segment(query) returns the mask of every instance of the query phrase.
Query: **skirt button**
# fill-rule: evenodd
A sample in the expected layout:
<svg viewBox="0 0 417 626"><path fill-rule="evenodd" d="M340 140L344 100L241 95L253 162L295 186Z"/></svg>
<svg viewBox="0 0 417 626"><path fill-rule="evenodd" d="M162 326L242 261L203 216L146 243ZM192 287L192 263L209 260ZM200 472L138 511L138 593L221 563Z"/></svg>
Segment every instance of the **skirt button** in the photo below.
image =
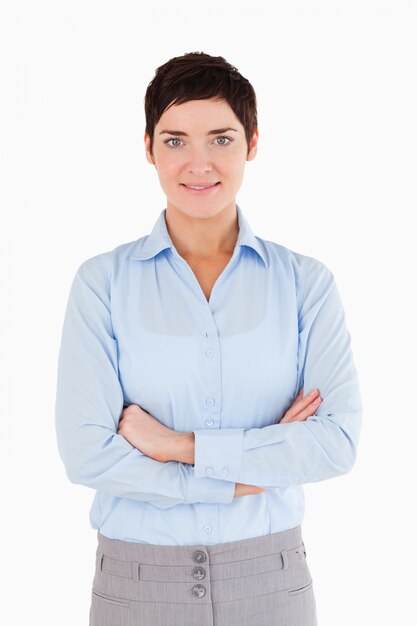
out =
<svg viewBox="0 0 417 626"><path fill-rule="evenodd" d="M197 566L193 569L192 574L193 578L199 580L203 579L205 577L206 573L205 569Z"/></svg>
<svg viewBox="0 0 417 626"><path fill-rule="evenodd" d="M206 560L206 556L204 552L198 550L193 553L192 557L194 561L194 562L201 563L205 562Z"/></svg>
<svg viewBox="0 0 417 626"><path fill-rule="evenodd" d="M203 585L197 584L192 588L192 592L194 596L198 597L202 597L205 595L206 591L205 587Z"/></svg>

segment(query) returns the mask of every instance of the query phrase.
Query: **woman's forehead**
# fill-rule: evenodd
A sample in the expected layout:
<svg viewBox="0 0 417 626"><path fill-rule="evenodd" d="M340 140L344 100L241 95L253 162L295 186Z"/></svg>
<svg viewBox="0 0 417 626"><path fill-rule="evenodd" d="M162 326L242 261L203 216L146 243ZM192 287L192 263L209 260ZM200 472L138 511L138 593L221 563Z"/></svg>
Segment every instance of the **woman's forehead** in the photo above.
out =
<svg viewBox="0 0 417 626"><path fill-rule="evenodd" d="M179 104L173 104L163 112L157 124L161 129L163 123L164 129L175 130L185 130L187 128L201 129L206 128L206 132L222 128L231 128L238 132L239 121L228 103L223 100L203 99L201 100L192 100ZM174 128L173 124L180 124L185 128Z"/></svg>

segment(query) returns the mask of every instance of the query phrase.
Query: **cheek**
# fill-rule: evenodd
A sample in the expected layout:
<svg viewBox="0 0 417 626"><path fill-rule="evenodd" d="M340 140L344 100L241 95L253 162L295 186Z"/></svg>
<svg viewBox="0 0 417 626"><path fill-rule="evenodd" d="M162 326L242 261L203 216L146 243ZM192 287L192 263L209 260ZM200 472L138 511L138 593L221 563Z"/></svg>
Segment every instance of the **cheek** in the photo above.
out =
<svg viewBox="0 0 417 626"><path fill-rule="evenodd" d="M222 167L224 171L232 175L239 176L243 172L245 165L246 161L241 153L237 154L236 152L230 152L222 156L224 157L219 161L219 167Z"/></svg>
<svg viewBox="0 0 417 626"><path fill-rule="evenodd" d="M236 183L240 183L242 181L244 173L244 165L238 162L236 162L231 164L227 171L228 178Z"/></svg>
<svg viewBox="0 0 417 626"><path fill-rule="evenodd" d="M163 187L171 187L176 185L180 179L180 175L179 174L180 170L177 166L173 166L173 164L165 165L159 164L158 174L160 182Z"/></svg>

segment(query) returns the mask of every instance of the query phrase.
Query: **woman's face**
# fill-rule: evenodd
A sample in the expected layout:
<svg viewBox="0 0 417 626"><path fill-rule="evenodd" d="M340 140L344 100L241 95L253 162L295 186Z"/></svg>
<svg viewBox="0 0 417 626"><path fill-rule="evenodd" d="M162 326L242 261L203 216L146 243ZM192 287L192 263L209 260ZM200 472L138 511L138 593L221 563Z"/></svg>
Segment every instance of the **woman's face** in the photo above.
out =
<svg viewBox="0 0 417 626"><path fill-rule="evenodd" d="M210 217L227 208L235 210L236 196L242 182L245 163L255 157L257 148L258 130L255 131L250 143L250 150L248 154L244 128L227 102L223 100L205 99L207 100L194 100L172 106L165 111L155 127L153 147L153 158L150 152L150 139L145 131L146 159L156 167L162 189L167 197L167 210L177 209L191 217ZM187 185L205 186L218 183L212 188L201 191L187 188Z"/></svg>

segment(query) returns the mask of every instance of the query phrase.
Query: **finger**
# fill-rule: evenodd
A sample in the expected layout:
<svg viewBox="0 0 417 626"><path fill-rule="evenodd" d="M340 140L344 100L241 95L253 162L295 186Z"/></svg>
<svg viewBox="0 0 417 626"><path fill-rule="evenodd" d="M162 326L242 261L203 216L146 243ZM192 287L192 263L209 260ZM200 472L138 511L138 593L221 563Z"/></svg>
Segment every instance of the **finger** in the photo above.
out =
<svg viewBox="0 0 417 626"><path fill-rule="evenodd" d="M309 404L296 412L293 409L293 407L286 413L280 423L284 423L292 421L300 421L310 416L315 412L322 401L322 399L320 396L309 402Z"/></svg>
<svg viewBox="0 0 417 626"><path fill-rule="evenodd" d="M309 417L315 414L315 413L322 402L322 398L320 397L313 401L305 408L300 412L295 415L291 416L286 415L281 421L280 423L284 423L296 421L303 421Z"/></svg>
<svg viewBox="0 0 417 626"><path fill-rule="evenodd" d="M295 403L303 398L303 388L300 388L299 392L298 392L297 396L296 396L291 408L295 405Z"/></svg>
<svg viewBox="0 0 417 626"><path fill-rule="evenodd" d="M319 389L315 389L300 400L296 400L286 413L286 417L287 416L291 418L296 416L299 412L305 408L319 395Z"/></svg>

